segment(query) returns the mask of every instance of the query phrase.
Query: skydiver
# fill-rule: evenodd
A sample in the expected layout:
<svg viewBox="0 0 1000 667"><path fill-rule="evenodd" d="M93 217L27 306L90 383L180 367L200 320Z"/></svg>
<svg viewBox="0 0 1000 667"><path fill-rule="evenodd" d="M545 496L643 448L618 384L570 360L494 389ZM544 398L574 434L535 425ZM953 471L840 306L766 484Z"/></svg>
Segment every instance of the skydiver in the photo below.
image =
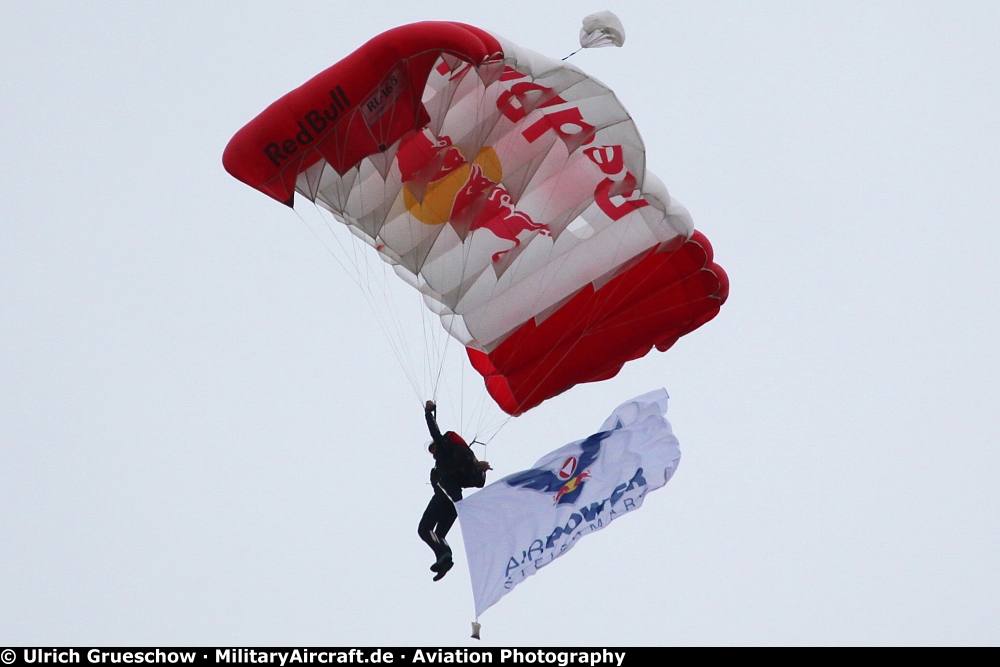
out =
<svg viewBox="0 0 1000 667"><path fill-rule="evenodd" d="M453 566L452 551L445 538L458 515L454 503L462 499L462 486L484 486L486 471L492 469L487 462L477 460L464 440L455 431L449 431L442 435L436 421L436 404L430 400L425 403L425 417L432 440L428 450L434 456L435 464L430 473L430 480L435 492L427 506L419 523L417 532L421 539L429 545L436 557L436 561L430 568L435 574L432 581L439 581ZM471 470L463 469L469 466L462 464L471 464Z"/></svg>

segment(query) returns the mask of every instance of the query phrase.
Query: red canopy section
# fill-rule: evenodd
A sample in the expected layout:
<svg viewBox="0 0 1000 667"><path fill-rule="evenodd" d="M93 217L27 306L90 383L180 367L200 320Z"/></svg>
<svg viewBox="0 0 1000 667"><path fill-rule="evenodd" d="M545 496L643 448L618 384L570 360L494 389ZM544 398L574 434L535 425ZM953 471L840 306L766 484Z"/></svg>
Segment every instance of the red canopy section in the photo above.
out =
<svg viewBox="0 0 1000 667"><path fill-rule="evenodd" d="M366 157L384 151L406 133L424 127L430 119L420 100L431 68L444 52L478 65L503 59L502 49L496 39L481 29L454 22L423 22L399 27L378 35L350 55L271 104L232 138L223 153L223 165L232 176L287 205L292 204L297 174L323 158L341 175Z"/></svg>
<svg viewBox="0 0 1000 667"><path fill-rule="evenodd" d="M653 346L664 352L682 336L696 329L716 316L728 296L729 282L723 268L713 262L713 250L707 238L696 230L689 240L678 239L654 248L601 286L595 282L584 287L546 319L534 318L520 327L490 354L467 347L471 364L485 379L489 393L506 413L517 416L580 383L604 380L616 376L626 362L645 356Z"/></svg>

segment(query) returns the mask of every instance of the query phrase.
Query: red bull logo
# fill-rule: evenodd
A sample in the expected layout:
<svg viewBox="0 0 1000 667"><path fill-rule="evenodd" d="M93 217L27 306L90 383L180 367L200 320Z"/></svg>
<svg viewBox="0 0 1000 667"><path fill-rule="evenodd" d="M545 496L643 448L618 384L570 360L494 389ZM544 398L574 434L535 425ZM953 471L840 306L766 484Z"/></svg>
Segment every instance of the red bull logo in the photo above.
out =
<svg viewBox="0 0 1000 667"><path fill-rule="evenodd" d="M572 477L577 465L578 459L573 456L569 456L564 462L563 466L557 474L560 479L568 479Z"/></svg>
<svg viewBox="0 0 1000 667"><path fill-rule="evenodd" d="M589 471L586 471L569 479L557 492L554 498L554 504L558 504L562 498L568 494L572 494L575 490L581 486L584 480L590 477Z"/></svg>
<svg viewBox="0 0 1000 667"><path fill-rule="evenodd" d="M492 259L495 263L506 253L520 245L519 235L524 231L537 232L544 236L551 236L551 231L547 225L533 221L527 214L516 210L507 191L503 186L498 184L490 192L485 204L471 224L470 229L486 228L499 238L514 242L514 248L494 253Z"/></svg>
<svg viewBox="0 0 1000 667"><path fill-rule="evenodd" d="M564 480L563 485L559 488L554 497L554 504L559 504L561 498L576 491L581 486L583 481L591 476L588 470L578 474L573 474L577 471L578 459L574 456L570 456L564 462L558 473L556 475L560 480Z"/></svg>
<svg viewBox="0 0 1000 667"><path fill-rule="evenodd" d="M494 262L521 244L521 235L525 232L537 232L543 235L552 235L547 225L536 222L527 214L517 210L507 190L501 183L503 172L499 158L492 147L483 147L471 164L447 135L434 139L427 131L413 134L401 144L397 157L402 179L404 203L411 215L425 224L438 225L447 222L470 231L486 229L499 239L513 242L513 247L493 253Z"/></svg>
<svg viewBox="0 0 1000 667"><path fill-rule="evenodd" d="M483 146L471 160L446 134L436 138L427 128L403 139L396 156L401 175L404 204L411 215L424 224L438 225L450 222L462 236L478 229L487 229L497 238L511 245L492 254L494 263L526 241L529 235L553 236L549 225L535 220L526 212L518 209L509 192L502 183L504 172L499 156L492 146ZM509 121L520 124L520 136L530 145L546 135L558 137L570 153L579 149L597 169L594 173L594 200L602 212L614 221L650 204L642 198L637 177L626 168L625 151L623 145L596 145L597 128L586 120L577 104L564 98L552 89L529 79L527 75L507 67L500 79L503 89L495 101L497 108ZM469 69L467 65L450 75L451 80L459 78ZM436 70L444 76L452 70L442 62Z"/></svg>
<svg viewBox="0 0 1000 667"><path fill-rule="evenodd" d="M589 469L599 455L602 441L610 435L611 430L592 435L581 443L579 459L575 456L567 457L559 469L533 469L516 474L503 480L510 486L516 486L548 493L554 492L553 500L555 505L574 503L581 494L586 480L591 477Z"/></svg>

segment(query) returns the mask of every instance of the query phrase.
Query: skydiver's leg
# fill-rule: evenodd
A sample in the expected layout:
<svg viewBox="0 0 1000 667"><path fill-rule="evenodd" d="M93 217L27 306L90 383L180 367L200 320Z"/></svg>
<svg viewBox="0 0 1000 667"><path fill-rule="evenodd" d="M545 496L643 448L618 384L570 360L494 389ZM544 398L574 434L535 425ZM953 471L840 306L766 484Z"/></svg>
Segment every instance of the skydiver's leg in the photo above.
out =
<svg viewBox="0 0 1000 667"><path fill-rule="evenodd" d="M418 525L418 536L433 550L435 555L439 560L446 554L450 554L450 549L447 544L439 535L437 528L440 524L442 516L447 517L449 508L453 514L455 510L452 503L446 498L442 498L440 493L435 493L429 502Z"/></svg>
<svg viewBox="0 0 1000 667"><path fill-rule="evenodd" d="M443 542L453 524L457 518L457 512L455 508L454 503L447 499L444 499L448 502L442 508L439 516L437 525L434 531Z"/></svg>
<svg viewBox="0 0 1000 667"><path fill-rule="evenodd" d="M430 567L436 574L432 581L440 581L453 566L452 551L445 538L457 517L457 511L452 500L443 493L435 495L441 502L438 509L436 526L433 532L443 546L445 551L439 555L438 560Z"/></svg>

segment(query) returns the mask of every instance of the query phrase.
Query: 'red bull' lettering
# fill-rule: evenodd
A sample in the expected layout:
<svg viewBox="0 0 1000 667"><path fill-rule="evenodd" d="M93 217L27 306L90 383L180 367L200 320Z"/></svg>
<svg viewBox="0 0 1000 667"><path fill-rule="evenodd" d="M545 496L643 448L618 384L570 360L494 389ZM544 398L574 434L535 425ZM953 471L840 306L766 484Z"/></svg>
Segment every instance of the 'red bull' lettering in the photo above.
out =
<svg viewBox="0 0 1000 667"><path fill-rule="evenodd" d="M595 187L595 202L608 217L616 221L638 209L650 204L640 196L635 197L637 190L637 180L633 174L625 169L623 148L619 145L608 145L586 149L582 152L608 176ZM622 204L616 204L611 200L611 196L622 196L625 200Z"/></svg>
<svg viewBox="0 0 1000 667"><path fill-rule="evenodd" d="M570 152L592 141L596 133L596 128L585 121L578 107L569 107L546 113L521 133L530 144L550 130L554 130L566 144ZM515 122L522 120L533 110L568 104L567 101L550 88L534 82L522 81L512 85L498 97L496 105L507 118ZM500 81L510 81L523 78L527 76L507 66Z"/></svg>
<svg viewBox="0 0 1000 667"><path fill-rule="evenodd" d="M472 69L473 65L470 63L466 63L456 71L452 72L451 67L446 62L442 62L435 68L439 75L444 76L450 74L449 81L453 81L459 78Z"/></svg>
<svg viewBox="0 0 1000 667"><path fill-rule="evenodd" d="M595 190L595 201L604 214L616 221L637 210L650 204L640 196L630 200L638 191L636 178L630 172L626 172L625 177L619 181L606 178L598 184ZM625 196L624 202L616 205L611 199L612 196Z"/></svg>
<svg viewBox="0 0 1000 667"><path fill-rule="evenodd" d="M592 161L599 166L602 172L608 175L613 176L620 174L624 169L624 152L621 145L605 145L598 147L592 147L584 150L583 153Z"/></svg>
<svg viewBox="0 0 1000 667"><path fill-rule="evenodd" d="M581 146L590 143L594 139L596 132L596 127L586 122L577 107L571 107L544 115L537 121L523 131L522 135L530 143L535 141L550 129L555 131L567 146L568 151L572 152Z"/></svg>
<svg viewBox="0 0 1000 667"><path fill-rule="evenodd" d="M341 86L338 85L328 91L332 101L327 107L319 110L312 110L306 113L303 120L296 122L300 131L293 138L289 138L281 142L272 142L266 145L263 150L274 166L279 166L300 148L310 144L317 137L338 120L341 113L352 106Z"/></svg>
<svg viewBox="0 0 1000 667"><path fill-rule="evenodd" d="M507 118L515 122L524 119L529 111L538 108L548 107L567 103L564 99L555 93L552 89L533 82L520 82L515 84L501 94L497 101L497 105ZM531 104L533 97L535 104ZM537 92L537 95L530 95Z"/></svg>

